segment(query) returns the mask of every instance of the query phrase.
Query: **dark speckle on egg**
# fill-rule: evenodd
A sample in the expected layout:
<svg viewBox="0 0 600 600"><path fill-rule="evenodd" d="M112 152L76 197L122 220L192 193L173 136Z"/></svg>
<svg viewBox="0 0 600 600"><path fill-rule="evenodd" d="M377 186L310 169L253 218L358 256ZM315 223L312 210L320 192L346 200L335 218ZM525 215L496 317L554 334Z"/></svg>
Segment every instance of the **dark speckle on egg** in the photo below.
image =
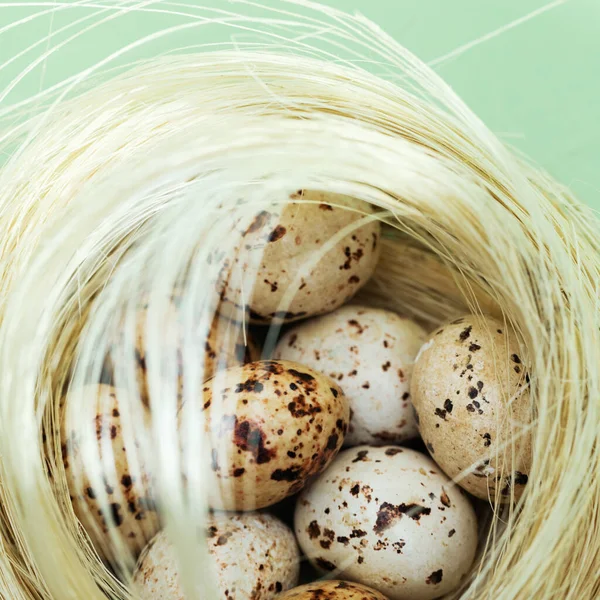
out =
<svg viewBox="0 0 600 600"><path fill-rule="evenodd" d="M404 451L400 448L397 448L393 447L391 448L387 448L385 451L386 456L394 456L398 454L403 452Z"/></svg>
<svg viewBox="0 0 600 600"><path fill-rule="evenodd" d="M443 571L444 570L440 569L439 570L432 572L430 576L427 579L427 584L437 585L438 584L442 582L443 576Z"/></svg>
<svg viewBox="0 0 600 600"><path fill-rule="evenodd" d="M277 469L271 473L271 480L281 482L279 481L293 482L298 480L302 475L302 471L300 467L291 467L287 469Z"/></svg>
<svg viewBox="0 0 600 600"><path fill-rule="evenodd" d="M357 453L356 457L353 461L353 462L357 462L366 460L368 455L368 450L362 450Z"/></svg>
<svg viewBox="0 0 600 600"><path fill-rule="evenodd" d="M308 534L311 540L312 539L319 538L321 534L321 530L316 520L313 520L309 525L307 529Z"/></svg>
<svg viewBox="0 0 600 600"><path fill-rule="evenodd" d="M268 238L268 242L275 242L279 240L284 237L287 231L288 230L284 227L280 225L279 225L269 234Z"/></svg>
<svg viewBox="0 0 600 600"><path fill-rule="evenodd" d="M462 342L466 341L470 336L472 330L472 326L467 326L469 327L464 328L459 335L459 340Z"/></svg>
<svg viewBox="0 0 600 600"><path fill-rule="evenodd" d="M266 436L260 425L248 420L239 421L236 419L233 436L234 444L240 449L251 453L258 464L262 464L270 462L276 455L275 450L267 448L265 444Z"/></svg>

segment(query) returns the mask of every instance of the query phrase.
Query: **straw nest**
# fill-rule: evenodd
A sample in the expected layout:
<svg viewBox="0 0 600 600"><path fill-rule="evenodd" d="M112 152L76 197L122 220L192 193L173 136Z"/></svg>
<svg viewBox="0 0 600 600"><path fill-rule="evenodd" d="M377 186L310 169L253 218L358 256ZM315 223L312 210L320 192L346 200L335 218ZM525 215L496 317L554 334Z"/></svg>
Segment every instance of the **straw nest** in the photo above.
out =
<svg viewBox="0 0 600 600"><path fill-rule="evenodd" d="M371 203L384 223L381 258L374 277L360 293L360 301L409 315L429 328L464 311L491 314L513 326L527 354L531 372L533 463L527 489L520 502L482 511L485 522L479 555L471 575L454 597L501 600L598 598L600 558L600 392L599 229L596 217L557 183L505 147L430 70L369 22L316 8L310 24L282 13L268 44L155 59L85 90L70 86L75 98L19 107L3 116L13 122L0 139L9 157L0 173L0 371L1 375L0 434L0 587L12 600L127 597L131 557L118 538L111 539L112 567L106 567L79 526L69 498L62 458L65 389L100 379L111 347L131 400L123 442L152 457L162 516L183 560L184 579L211 595L212 580L195 581L207 557L191 533L206 515L204 471L179 452L177 420L180 384L177 360L189 365L184 377L190 404L205 367L198 341L185 336L178 351L161 342L172 294L180 297L184 330L200 319L208 331L218 304L211 283L218 274L208 258L215 247L226 253L235 249L227 226L232 212L249 221L268 199L285 202L295 190L310 189L347 195ZM144 409L134 364L119 361L119 350L135 344L140 301L155 300L144 321L147 351L161 358L147 367L149 395L160 398L151 427L138 436L135 423ZM360 68L360 55L342 61L308 43L327 17L327 38L341 47L351 39L383 67L375 75ZM77 476L100 482L107 456L87 455ZM71 424L88 424L91 410L82 403L71 410ZM302 22L304 35L282 52L280 41ZM187 432L188 441L201 454L203 437ZM246 284L252 282L252 264L243 275ZM133 458L132 471L143 469Z"/></svg>

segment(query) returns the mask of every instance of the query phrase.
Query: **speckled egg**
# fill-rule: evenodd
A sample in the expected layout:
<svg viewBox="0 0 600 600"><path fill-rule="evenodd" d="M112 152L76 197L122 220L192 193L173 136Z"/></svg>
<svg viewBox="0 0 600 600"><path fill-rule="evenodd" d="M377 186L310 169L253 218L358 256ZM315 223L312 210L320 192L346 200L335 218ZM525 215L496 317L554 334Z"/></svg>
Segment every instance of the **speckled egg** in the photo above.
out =
<svg viewBox="0 0 600 600"><path fill-rule="evenodd" d="M410 383L414 360L427 335L424 329L413 321L386 310L359 306L344 306L329 314L303 323L289 330L281 339L274 352L274 358L293 360L317 369L339 382L349 400L351 415L349 431L345 440L346 447L361 444L379 445L403 442L418 435L413 409L410 400Z"/></svg>
<svg viewBox="0 0 600 600"><path fill-rule="evenodd" d="M359 224L364 215L372 215L375 209L368 203L337 194L309 191L301 191L291 195L290 202L286 205L274 202L258 213L252 223L234 226L241 239L236 252L223 261L223 267L217 286L223 302L223 312L238 318L243 305L247 308L252 322L262 324L276 320L288 322L328 312L347 302L368 280L374 272L379 256L380 223L376 220ZM250 269L257 270L253 290L243 290L240 286L241 274ZM323 248L332 238L353 224L357 227L345 233L323 254Z"/></svg>
<svg viewBox="0 0 600 600"><path fill-rule="evenodd" d="M208 550L215 562L214 566L220 598L224 600L268 600L297 584L299 572L300 554L292 531L277 519L267 514L248 513L240 515L215 515L209 520L208 535ZM179 570L176 554L165 533L161 532L151 542L141 557L134 576L134 585L142 600L185 600L179 580Z"/></svg>
<svg viewBox="0 0 600 600"><path fill-rule="evenodd" d="M115 532L135 557L159 529L159 518L150 488L150 478L143 454L138 450L136 455L141 467L133 472L128 453L134 451L130 428L125 435L121 413L123 406L130 401L125 391L106 385L88 385L77 392L73 391L66 400L64 409L68 410L70 401L92 402L95 409L86 423L77 423L77 428L69 426L69 422L63 418L62 431L63 440L62 454L67 484L75 513L98 551L104 557L110 559L112 543L109 537L109 530ZM100 457L93 463L100 471L101 486L97 487L89 475L94 469L83 459L91 452ZM135 425L135 433L141 435L144 429L149 427L148 412L143 406L145 420ZM104 496L109 507L104 511L102 505ZM88 426L89 435L83 431ZM89 445L98 445L96 450Z"/></svg>
<svg viewBox="0 0 600 600"><path fill-rule="evenodd" d="M520 432L530 424L532 419L527 370L515 336L503 323L489 318L484 319L471 315L454 321L438 329L423 347L416 362L412 384L412 400L418 416L420 432L432 456L445 472L469 492L482 499L495 499L498 492L500 500L509 500L512 493L518 499L529 477L531 454L531 439L529 433ZM500 471L499 465L511 465L511 439L514 439L514 467Z"/></svg>
<svg viewBox="0 0 600 600"><path fill-rule="evenodd" d="M351 582L334 580L321 581L301 586L279 596L277 600L389 600L380 593L363 585Z"/></svg>
<svg viewBox="0 0 600 600"><path fill-rule="evenodd" d="M394 600L430 600L455 590L469 571L474 559L477 545L477 523L475 513L465 493L455 486L429 457L414 450L392 446L382 447L360 446L340 453L328 470L300 494L295 514L295 532L301 547L311 562L322 572L368 585Z"/></svg>
<svg viewBox="0 0 600 600"><path fill-rule="evenodd" d="M203 386L205 427L210 437L210 463L207 467L210 476L206 484L209 491L209 502L213 508L231 510L248 510L269 506L299 491L304 485L308 477L325 469L340 449L348 426L349 412L347 400L338 385L325 376L307 367L288 361L259 361L221 371ZM187 420L185 404L181 414L182 421Z"/></svg>
<svg viewBox="0 0 600 600"><path fill-rule="evenodd" d="M217 370L259 359L260 352L250 332L245 331L241 326L217 315L213 320L209 328L201 326L199 321L195 329L186 331L186 335L200 347L205 348L205 358L203 376L204 380L212 377ZM103 383L115 384L115 374L118 383L119 371L115 367L123 364L126 359L134 359L137 384L143 398L149 398L147 370L152 361L149 358L147 350L148 322L150 311L150 306L146 298L140 303L136 320L135 347L123 357L113 347L113 355L108 358L102 378ZM173 295L166 304L166 310L160 324L161 351L166 355L170 352L174 355L180 375L180 393L184 382L183 362L181 351L184 333L182 319L179 308L181 301L181 296Z"/></svg>

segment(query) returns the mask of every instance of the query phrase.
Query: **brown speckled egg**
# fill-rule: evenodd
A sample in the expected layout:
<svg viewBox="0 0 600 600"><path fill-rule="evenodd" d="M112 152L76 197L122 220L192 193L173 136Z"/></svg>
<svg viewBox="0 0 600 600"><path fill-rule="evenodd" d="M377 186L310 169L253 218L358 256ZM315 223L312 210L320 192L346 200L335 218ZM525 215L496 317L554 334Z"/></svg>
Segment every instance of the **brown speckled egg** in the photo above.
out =
<svg viewBox="0 0 600 600"><path fill-rule="evenodd" d="M212 377L217 370L258 359L260 352L250 333L244 331L240 325L216 315L209 328L196 327L193 331L186 331L189 338L205 350L203 380ZM148 399L147 370L152 361L149 359L147 349L148 323L150 307L146 301L142 301L137 313L135 339L135 347L123 357L118 352L107 360L105 370L102 376L102 383L114 384L116 374L118 386L119 371L115 374L115 365L123 364L125 359L135 359L137 384L143 398ZM172 296L166 304L166 311L161 320L160 328L161 352L174 354L180 374L181 392L184 378L181 350L184 335L182 319L179 310L180 296Z"/></svg>
<svg viewBox="0 0 600 600"><path fill-rule="evenodd" d="M279 596L277 600L389 600L384 596L378 592L363 585L351 582L334 580L321 581L301 586Z"/></svg>
<svg viewBox="0 0 600 600"><path fill-rule="evenodd" d="M256 513L247 513L240 515L215 515L209 520L208 535L208 550L214 561L214 569L220 597L224 600L268 600L297 584L299 572L300 556L294 536L290 529L273 516ZM176 553L165 533L161 531L142 554L134 576L134 584L141 600L185 600L179 580L179 570Z"/></svg>
<svg viewBox="0 0 600 600"><path fill-rule="evenodd" d="M514 334L502 323L489 318L484 319L471 315L454 321L438 329L420 351L415 367L412 384L412 400L418 416L420 432L432 456L444 471L468 491L479 498L493 500L498 491L501 500L509 500L512 491L518 499L529 477L531 454L531 439L529 433L520 434L521 429L530 425L532 419L528 383L529 377ZM513 470L511 466L511 439L515 441ZM506 470L500 471L499 465L507 465Z"/></svg>
<svg viewBox="0 0 600 600"><path fill-rule="evenodd" d="M328 470L302 492L297 503L294 527L301 548L312 563L322 572L368 585L394 600L430 600L455 590L472 565L477 547L477 523L475 513L465 493L455 486L429 457L413 450L392 446L382 447L360 446L340 453Z"/></svg>
<svg viewBox="0 0 600 600"><path fill-rule="evenodd" d="M368 280L374 272L379 256L380 223L375 219L347 232L302 275L301 270L320 253L329 240L373 212L374 208L368 203L337 194L307 191L292 194L289 204L273 203L257 214L250 226L236 226L237 233L241 238L236 255L226 258L217 288L222 297L224 314L239 318L241 305L247 304L251 321L260 324L269 323L273 320L291 321L331 311L348 301ZM240 288L241 273L256 268L254 290Z"/></svg>
<svg viewBox="0 0 600 600"><path fill-rule="evenodd" d="M423 328L409 319L401 317L390 311L359 306L344 306L329 314L298 325L283 335L275 350L274 358L292 360L313 367L339 382L349 400L351 415L349 431L345 439L345 446L364 444L380 445L403 442L418 435L413 409L410 400L410 383L414 360L427 335Z"/></svg>
<svg viewBox="0 0 600 600"><path fill-rule="evenodd" d="M299 491L304 485L307 478L325 469L342 446L349 419L348 403L341 389L328 378L309 368L289 361L260 361L222 371L203 385L205 426L210 435L210 452L209 477L206 484L209 491L209 502L213 508L231 510L248 510L269 506ZM182 420L186 419L186 405L182 411Z"/></svg>
<svg viewBox="0 0 600 600"><path fill-rule="evenodd" d="M124 436L121 409L128 401L126 392L106 385L89 385L68 396L64 407L69 410L69 400L93 403L95 409L89 421L77 424L77 428L69 428L69 421L63 420L62 431L63 439L62 452L67 484L75 513L98 551L104 557L110 559L112 544L109 538L109 528L118 535L134 557L138 554L159 528L159 518L150 490L150 478L141 452L137 452L140 469L132 470L127 454L135 449L131 443L130 431ZM97 487L90 477L91 465L83 460L90 450L101 458L93 463L100 468L101 487ZM135 426L136 434L149 426L148 411L144 408L145 420ZM101 505L103 495L107 498L108 509L104 512ZM88 427L92 435L82 434L83 427ZM97 445L97 450L92 448L90 444Z"/></svg>

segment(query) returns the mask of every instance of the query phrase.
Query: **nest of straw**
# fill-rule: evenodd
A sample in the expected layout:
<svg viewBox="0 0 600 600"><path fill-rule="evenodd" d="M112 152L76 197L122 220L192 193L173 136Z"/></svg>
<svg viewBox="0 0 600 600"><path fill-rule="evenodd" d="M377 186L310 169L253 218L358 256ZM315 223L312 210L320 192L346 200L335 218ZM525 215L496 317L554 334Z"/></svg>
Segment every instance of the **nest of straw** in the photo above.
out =
<svg viewBox="0 0 600 600"><path fill-rule="evenodd" d="M519 503L487 512L488 523L473 572L455 597L500 600L599 597L600 395L599 226L595 216L552 179L508 150L432 72L371 24L347 17L329 32L340 40L377 40L371 49L386 66L386 76L369 73L352 61L336 62L304 41L281 53L279 46L207 52L153 60L64 100L43 106L5 131L1 142L10 155L0 173L1 253L0 296L0 586L13 600L132 598L127 582L132 560L115 538L112 564L103 562L79 524L71 502L61 455L64 438L62 412L66 388L101 378L110 349L119 337L121 347L135 345L139 303L152 296L155 308L145 314L146 343L164 354L161 368L148 367L149 393L164 397L143 447L161 446L155 474L162 494L161 512L188 566L208 564L208 556L186 535L207 513L201 470L194 481L195 503L189 503L189 488L172 474L181 461L176 427L180 378L177 360L188 361L197 380L206 366L194 342L187 340L177 354L160 344L171 296L184 296L183 320L200 319L209 332L216 309L208 257L215 247L228 250L228 216L235 205L248 219L269 198L288 198L293 190L312 189L349 196L371 204L384 224L381 258L373 279L360 291L359 301L406 314L430 328L463 312L490 314L511 324L528 354L534 407L532 468L526 491ZM89 456L83 474L100 478L99 456ZM136 367L124 367L123 378L138 393ZM144 407L141 393L132 394L131 419ZM72 419L89 419L84 406Z"/></svg>

